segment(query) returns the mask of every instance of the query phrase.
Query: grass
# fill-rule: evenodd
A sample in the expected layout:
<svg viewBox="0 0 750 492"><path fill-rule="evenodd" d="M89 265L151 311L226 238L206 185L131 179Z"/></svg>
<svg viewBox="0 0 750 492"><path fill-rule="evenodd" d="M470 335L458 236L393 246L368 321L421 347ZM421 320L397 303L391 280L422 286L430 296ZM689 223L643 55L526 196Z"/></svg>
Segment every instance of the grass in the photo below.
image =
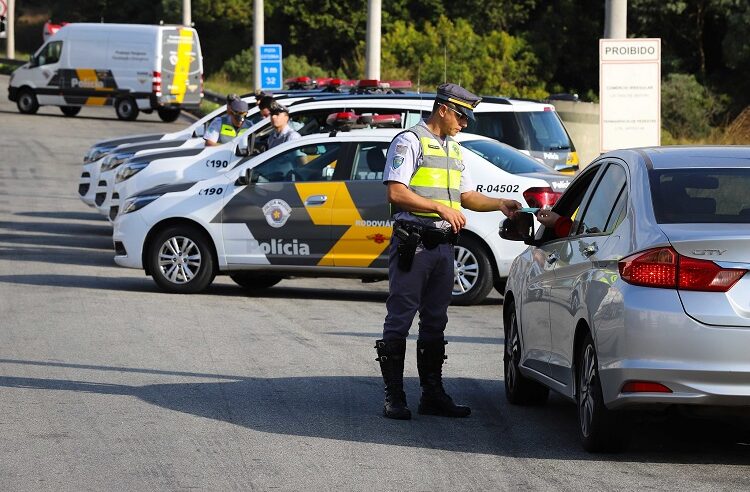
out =
<svg viewBox="0 0 750 492"><path fill-rule="evenodd" d="M243 84L233 81L228 80L225 74L220 72L211 75L206 79L204 81L204 88L220 94L232 94L230 93L243 94L248 93L253 91L252 84Z"/></svg>
<svg viewBox="0 0 750 492"><path fill-rule="evenodd" d="M10 75L20 64L6 63L0 62L0 74ZM26 63L25 62L29 60L30 54L17 51L15 53L15 60ZM0 51L0 58L5 58L8 52Z"/></svg>

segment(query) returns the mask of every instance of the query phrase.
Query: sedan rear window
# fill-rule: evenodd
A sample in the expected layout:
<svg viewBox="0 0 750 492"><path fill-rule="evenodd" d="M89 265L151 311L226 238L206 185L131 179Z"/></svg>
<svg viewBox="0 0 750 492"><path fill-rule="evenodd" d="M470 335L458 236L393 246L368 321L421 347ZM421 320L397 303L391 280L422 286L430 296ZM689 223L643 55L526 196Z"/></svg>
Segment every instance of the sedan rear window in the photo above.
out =
<svg viewBox="0 0 750 492"><path fill-rule="evenodd" d="M750 169L732 169L698 168L700 169L657 170L650 172L650 182L655 215L658 223L750 223Z"/></svg>

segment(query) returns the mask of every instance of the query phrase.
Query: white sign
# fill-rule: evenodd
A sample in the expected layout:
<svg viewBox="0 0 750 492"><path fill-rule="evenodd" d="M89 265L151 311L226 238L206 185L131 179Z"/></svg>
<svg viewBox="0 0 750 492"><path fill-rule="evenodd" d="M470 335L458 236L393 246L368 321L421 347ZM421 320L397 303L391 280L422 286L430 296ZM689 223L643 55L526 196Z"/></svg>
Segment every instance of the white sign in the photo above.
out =
<svg viewBox="0 0 750 492"><path fill-rule="evenodd" d="M600 39L600 152L623 148L654 146L660 145L661 128L660 115L661 50L660 39L634 39Z"/></svg>

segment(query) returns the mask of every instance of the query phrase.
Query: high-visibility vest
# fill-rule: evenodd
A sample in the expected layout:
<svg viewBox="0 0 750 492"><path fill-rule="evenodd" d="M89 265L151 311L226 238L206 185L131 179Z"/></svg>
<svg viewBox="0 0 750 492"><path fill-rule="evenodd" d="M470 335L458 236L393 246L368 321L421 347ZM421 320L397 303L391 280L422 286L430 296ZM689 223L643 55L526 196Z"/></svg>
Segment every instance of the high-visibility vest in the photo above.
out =
<svg viewBox="0 0 750 492"><path fill-rule="evenodd" d="M418 195L438 202L459 211L461 202L460 191L461 174L464 168L461 151L459 144L447 135L445 148L441 143L424 125L418 124L408 130L416 134L419 139L422 155L422 162L412 176L408 187ZM438 213L410 212L415 215L427 217L439 217ZM448 151L446 155L446 147Z"/></svg>
<svg viewBox="0 0 750 492"><path fill-rule="evenodd" d="M218 143L222 144L230 141L239 135L246 132L249 128L245 126L245 124L243 121L243 126L238 130L234 127L231 121L231 117L229 115L225 115L221 117L221 128Z"/></svg>

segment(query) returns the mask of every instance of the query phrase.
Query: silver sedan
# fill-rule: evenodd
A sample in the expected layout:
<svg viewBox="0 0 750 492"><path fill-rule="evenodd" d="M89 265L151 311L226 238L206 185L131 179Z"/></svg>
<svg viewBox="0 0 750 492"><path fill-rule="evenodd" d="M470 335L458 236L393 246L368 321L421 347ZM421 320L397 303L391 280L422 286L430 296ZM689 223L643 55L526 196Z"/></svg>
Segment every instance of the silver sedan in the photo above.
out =
<svg viewBox="0 0 750 492"><path fill-rule="evenodd" d="M628 435L622 410L683 405L734 407L750 405L750 265L750 147L663 147L615 151L602 155L581 172L551 210L564 218L536 231L530 213L505 222L500 233L505 239L524 240L530 246L513 262L505 291L504 318L506 347L504 360L506 397L513 404L543 403L550 388L577 402L580 434L585 450L604 451L622 448Z"/></svg>

